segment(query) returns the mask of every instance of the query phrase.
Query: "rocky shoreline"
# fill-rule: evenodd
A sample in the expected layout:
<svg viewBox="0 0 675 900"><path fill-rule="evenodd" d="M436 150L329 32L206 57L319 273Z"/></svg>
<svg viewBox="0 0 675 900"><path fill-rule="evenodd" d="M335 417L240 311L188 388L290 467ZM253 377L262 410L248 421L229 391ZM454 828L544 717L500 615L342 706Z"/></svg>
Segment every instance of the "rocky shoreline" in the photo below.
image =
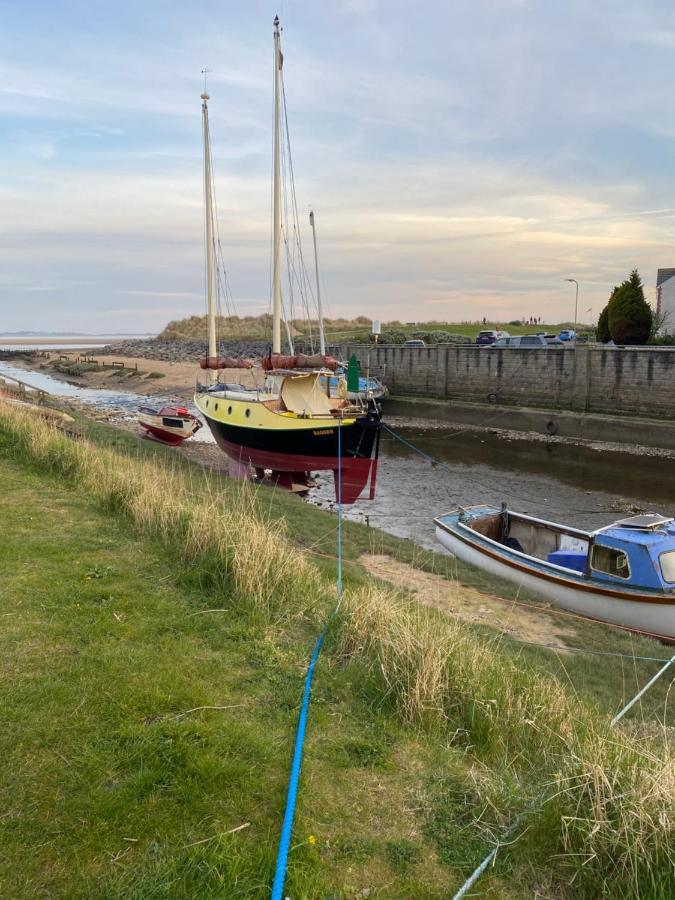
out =
<svg viewBox="0 0 675 900"><path fill-rule="evenodd" d="M197 362L206 352L208 343L204 340L173 340L169 341L153 339L132 339L121 341L95 349L96 356L123 356L170 362ZM257 359L269 352L270 346L268 341L241 340L237 341L219 341L218 347L220 355Z"/></svg>

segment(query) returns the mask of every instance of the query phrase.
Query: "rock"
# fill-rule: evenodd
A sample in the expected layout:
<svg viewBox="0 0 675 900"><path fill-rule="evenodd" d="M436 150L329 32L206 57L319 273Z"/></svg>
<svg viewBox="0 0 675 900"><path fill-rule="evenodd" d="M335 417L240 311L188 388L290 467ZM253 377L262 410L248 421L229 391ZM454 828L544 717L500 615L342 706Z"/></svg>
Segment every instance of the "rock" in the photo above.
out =
<svg viewBox="0 0 675 900"><path fill-rule="evenodd" d="M105 346L96 352L100 355L123 356L171 362L197 362L201 356L205 355L207 348L207 340L186 340L162 341L155 339L129 339ZM245 358L260 358L270 350L270 342L249 340L250 341L232 341L218 342L219 354Z"/></svg>

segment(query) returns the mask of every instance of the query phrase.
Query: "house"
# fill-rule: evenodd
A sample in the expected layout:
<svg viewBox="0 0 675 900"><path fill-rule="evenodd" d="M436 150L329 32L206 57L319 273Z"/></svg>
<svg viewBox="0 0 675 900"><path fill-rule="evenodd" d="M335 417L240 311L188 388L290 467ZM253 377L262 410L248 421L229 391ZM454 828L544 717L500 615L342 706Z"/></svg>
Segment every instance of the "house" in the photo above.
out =
<svg viewBox="0 0 675 900"><path fill-rule="evenodd" d="M659 268L657 272L656 297L657 309L657 319L659 327L669 332L675 331L675 268Z"/></svg>

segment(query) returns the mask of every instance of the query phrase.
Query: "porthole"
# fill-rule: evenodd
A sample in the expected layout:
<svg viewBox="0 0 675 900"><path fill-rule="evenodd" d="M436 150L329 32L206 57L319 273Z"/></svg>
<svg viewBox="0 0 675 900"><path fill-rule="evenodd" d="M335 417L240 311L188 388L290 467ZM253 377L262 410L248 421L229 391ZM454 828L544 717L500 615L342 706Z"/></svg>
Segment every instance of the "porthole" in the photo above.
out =
<svg viewBox="0 0 675 900"><path fill-rule="evenodd" d="M230 415L232 414L232 407L230 404L227 409L227 414Z"/></svg>
<svg viewBox="0 0 675 900"><path fill-rule="evenodd" d="M219 405L216 401L216 403L214 403L214 410L217 411L219 407Z"/></svg>
<svg viewBox="0 0 675 900"><path fill-rule="evenodd" d="M205 402L205 407L208 407L209 405L209 399L206 399Z"/></svg>
<svg viewBox="0 0 675 900"><path fill-rule="evenodd" d="M250 409L246 409L245 414L246 418L250 418L251 412L251 410Z"/></svg>

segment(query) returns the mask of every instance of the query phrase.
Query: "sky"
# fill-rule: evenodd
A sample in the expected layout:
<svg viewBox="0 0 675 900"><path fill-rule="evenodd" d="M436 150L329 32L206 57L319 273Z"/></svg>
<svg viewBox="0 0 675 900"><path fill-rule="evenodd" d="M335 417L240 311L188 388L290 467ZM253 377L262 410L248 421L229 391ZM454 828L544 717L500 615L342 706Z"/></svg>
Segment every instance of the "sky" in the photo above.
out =
<svg viewBox="0 0 675 900"><path fill-rule="evenodd" d="M675 5L659 0L566 0L458 0L454 3L363 0L181 3L42 0L0 4L0 331L51 330L95 333L159 331L168 320L204 312L201 110L202 68L207 67L220 238L237 314L256 315L269 310L272 125L272 19L282 18L285 84L299 214L304 228L310 205L315 211L327 314L410 321L508 319L536 314L551 323L573 320L575 288L565 277L579 280L579 319L594 321L614 286L637 266L653 302L657 267L675 266L675 126L672 59L675 52ZM311 232L302 236L311 267Z"/></svg>

